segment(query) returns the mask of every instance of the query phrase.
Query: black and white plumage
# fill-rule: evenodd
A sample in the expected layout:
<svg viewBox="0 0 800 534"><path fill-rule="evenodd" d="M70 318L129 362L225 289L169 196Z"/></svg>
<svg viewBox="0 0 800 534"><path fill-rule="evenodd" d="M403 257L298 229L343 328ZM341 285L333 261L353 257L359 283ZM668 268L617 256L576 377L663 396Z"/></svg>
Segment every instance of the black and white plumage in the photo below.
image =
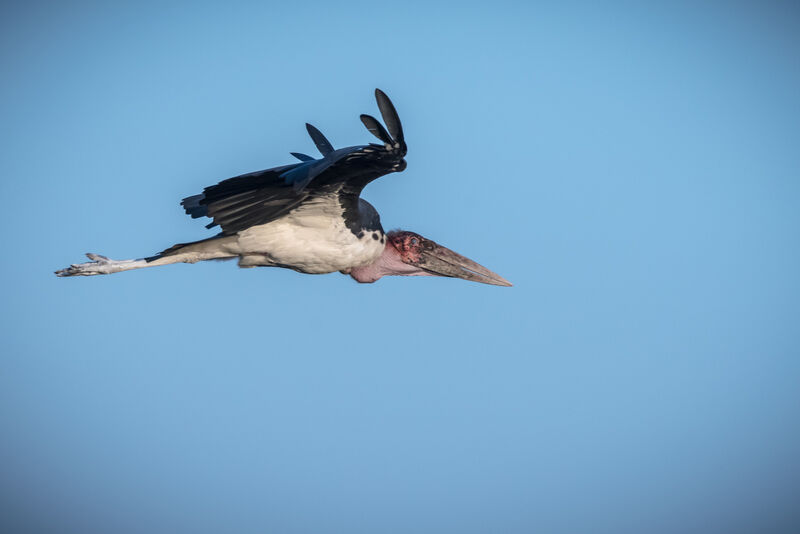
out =
<svg viewBox="0 0 800 534"><path fill-rule="evenodd" d="M208 228L219 227L221 233L208 239L175 245L154 256L137 260L111 260L100 255L88 254L92 262L74 265L56 272L57 276L96 275L180 262L191 263L206 260L238 257L240 267L270 266L290 268L303 273L318 274L340 271L361 282L371 282L388 274L453 276L498 285L510 285L506 280L477 264L416 234L405 232L384 233L377 210L359 196L365 186L383 175L404 170L407 149L400 120L392 103L382 91L376 88L375 95L386 129L373 116L361 115L361 120L370 132L382 142L335 149L320 131L310 124L305 125L322 157L318 159L299 153L292 153L300 162L237 176L205 188L202 193L185 198L181 205L192 218L210 217Z"/></svg>

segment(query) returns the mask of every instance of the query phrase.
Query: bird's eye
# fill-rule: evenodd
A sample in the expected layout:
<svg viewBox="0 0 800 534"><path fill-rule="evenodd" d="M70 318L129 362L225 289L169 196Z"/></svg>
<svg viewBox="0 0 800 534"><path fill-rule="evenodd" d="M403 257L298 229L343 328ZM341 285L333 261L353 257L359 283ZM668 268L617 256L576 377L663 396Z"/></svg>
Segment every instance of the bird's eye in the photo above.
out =
<svg viewBox="0 0 800 534"><path fill-rule="evenodd" d="M415 245L414 246L418 245L418 239L415 237L410 240L411 245Z"/></svg>

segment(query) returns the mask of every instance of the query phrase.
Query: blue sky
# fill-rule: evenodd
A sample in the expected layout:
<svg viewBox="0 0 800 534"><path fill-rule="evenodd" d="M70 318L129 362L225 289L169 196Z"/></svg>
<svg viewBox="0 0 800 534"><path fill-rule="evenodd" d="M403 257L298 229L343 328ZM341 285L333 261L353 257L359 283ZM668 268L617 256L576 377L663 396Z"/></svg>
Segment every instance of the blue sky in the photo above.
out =
<svg viewBox="0 0 800 534"><path fill-rule="evenodd" d="M325 3L33 4L0 7L0 184L4 213L0 342L0 530L7 532L483 533L798 532L800 483L800 277L800 113L799 12L791 3L529 4ZM363 195L380 211L385 228L411 229L472 258L514 282L510 289L432 278L388 278L366 287L340 275L309 276L278 269L238 269L231 263L180 265L93 278L57 279L52 273L92 251L121 259L148 255L172 244L211 235L178 207L179 200L227 177L290 162L289 151L314 152L303 125L312 121L338 147L371 141L357 115L376 112L373 88L385 89L399 110L409 146L408 170L371 183Z"/></svg>

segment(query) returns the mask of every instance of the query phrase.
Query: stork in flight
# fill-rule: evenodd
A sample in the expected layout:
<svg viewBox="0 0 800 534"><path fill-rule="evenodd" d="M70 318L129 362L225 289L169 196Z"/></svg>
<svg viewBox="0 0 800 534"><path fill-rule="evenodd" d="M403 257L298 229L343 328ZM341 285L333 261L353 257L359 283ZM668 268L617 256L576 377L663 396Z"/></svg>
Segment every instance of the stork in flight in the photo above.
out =
<svg viewBox="0 0 800 534"><path fill-rule="evenodd" d="M177 244L151 257L132 260L113 260L97 254L86 254L91 262L72 265L55 273L59 277L98 275L183 262L238 258L239 267L269 266L289 268L303 273L320 274L338 271L362 283L371 283L386 275L452 277L500 286L512 286L507 280L469 259L413 232L400 230L384 233L377 210L359 196L367 184L383 175L405 170L407 149L400 120L392 103L380 89L375 94L386 128L370 115L359 116L367 129L382 142L337 149L312 125L306 124L308 132L322 155L319 160L300 153L291 153L301 162L237 176L205 188L203 193L183 199L182 205L192 218L208 217L213 220L206 228L218 226L222 229L216 236L196 242Z"/></svg>

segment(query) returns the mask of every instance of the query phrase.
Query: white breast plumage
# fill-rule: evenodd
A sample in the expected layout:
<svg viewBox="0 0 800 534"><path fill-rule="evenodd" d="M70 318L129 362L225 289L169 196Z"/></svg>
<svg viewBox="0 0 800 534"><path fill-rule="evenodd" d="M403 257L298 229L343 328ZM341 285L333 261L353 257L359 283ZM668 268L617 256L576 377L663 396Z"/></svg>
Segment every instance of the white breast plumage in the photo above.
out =
<svg viewBox="0 0 800 534"><path fill-rule="evenodd" d="M331 195L306 203L283 218L239 232L238 244L242 255L247 257L243 266L269 265L286 266L305 273L316 274L344 271L370 264L380 257L385 245L385 235L380 231L366 231L357 236L345 224L342 208L335 196Z"/></svg>

